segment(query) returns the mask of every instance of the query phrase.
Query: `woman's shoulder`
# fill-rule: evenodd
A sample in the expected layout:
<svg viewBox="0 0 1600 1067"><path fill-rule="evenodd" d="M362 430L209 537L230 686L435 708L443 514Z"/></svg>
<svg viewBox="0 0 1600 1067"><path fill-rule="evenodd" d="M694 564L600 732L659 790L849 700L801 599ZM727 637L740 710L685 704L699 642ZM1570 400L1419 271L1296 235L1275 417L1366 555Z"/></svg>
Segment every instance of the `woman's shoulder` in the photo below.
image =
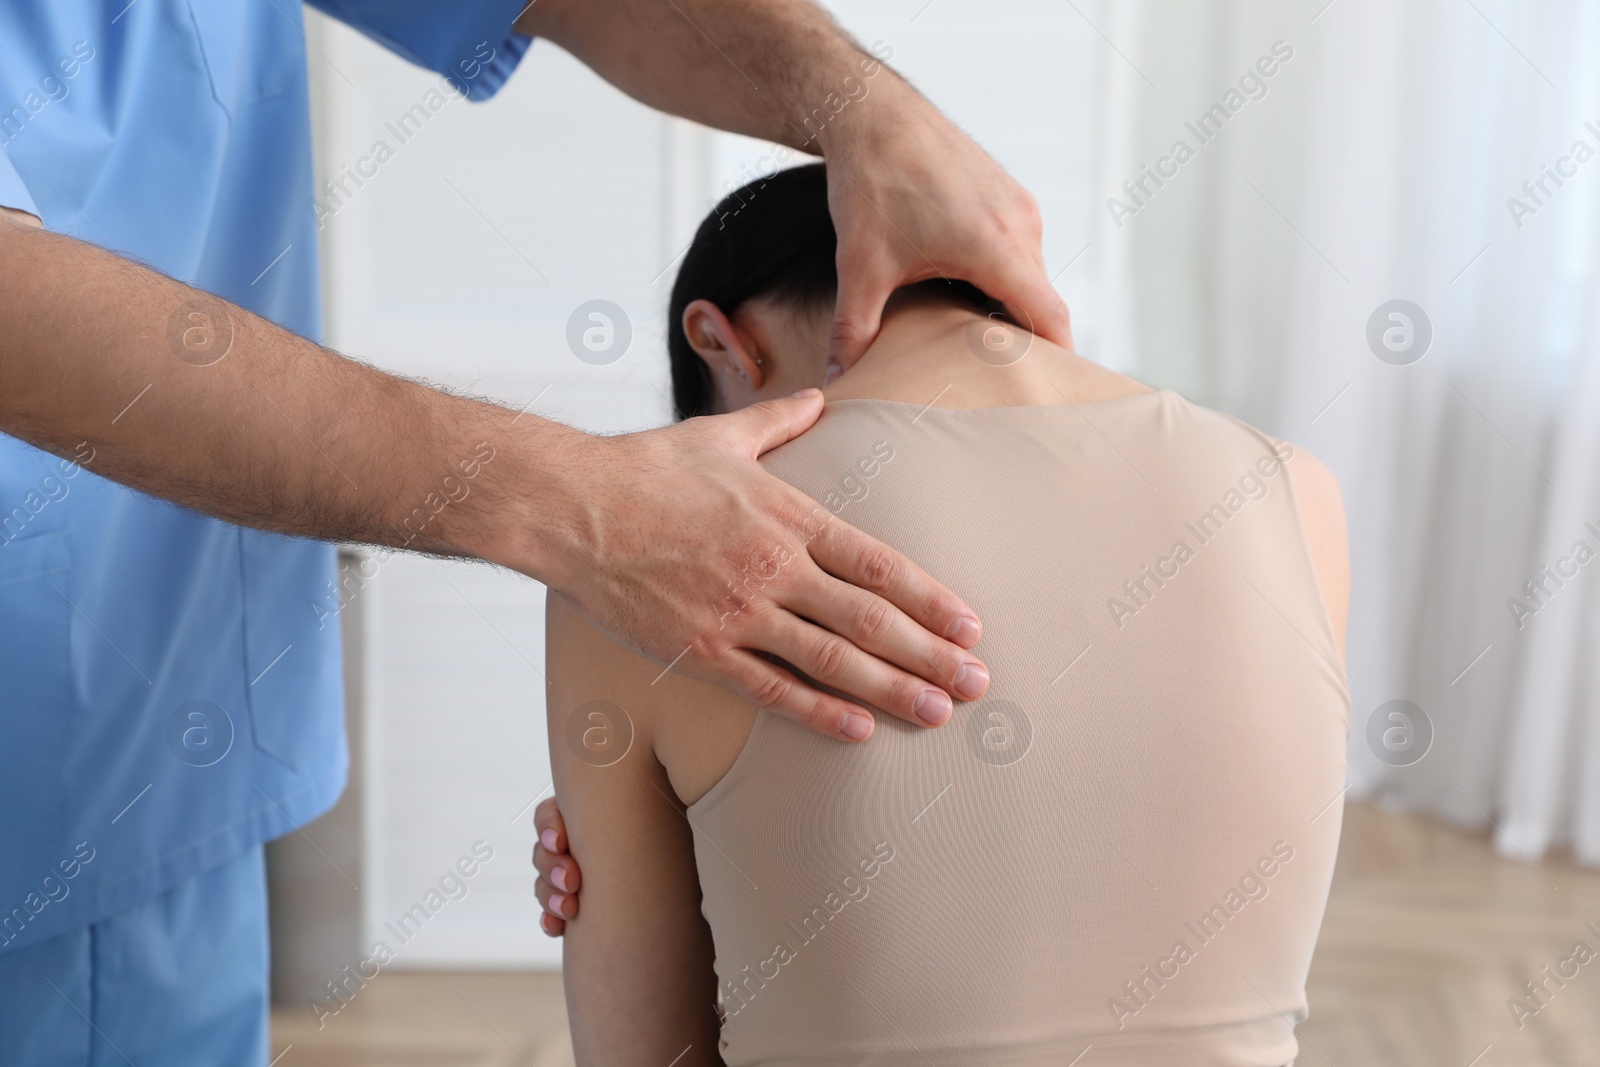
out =
<svg viewBox="0 0 1600 1067"><path fill-rule="evenodd" d="M1178 398L1177 402L1195 419L1208 425L1212 440L1234 440L1243 454L1271 452L1289 476L1293 491L1293 499L1315 574L1341 653L1343 649L1350 591L1351 572L1344 505L1338 479L1327 465L1305 448L1268 433L1235 416Z"/></svg>
<svg viewBox="0 0 1600 1067"><path fill-rule="evenodd" d="M1351 576L1347 527L1342 495L1337 478L1329 468L1308 451L1291 446L1293 453L1286 463L1292 482L1311 559L1341 654L1344 650L1349 604Z"/></svg>
<svg viewBox="0 0 1600 1067"><path fill-rule="evenodd" d="M754 705L718 684L685 676L621 646L587 620L564 596L551 592L546 597L546 645L551 684L547 688L547 715L551 717L551 742L563 736L569 753L552 752L552 759L572 755L587 763L632 755L660 762L681 802L691 805L719 781L738 757L757 715ZM590 751L589 743L615 746L618 751ZM587 716L598 712L605 724L591 724Z"/></svg>

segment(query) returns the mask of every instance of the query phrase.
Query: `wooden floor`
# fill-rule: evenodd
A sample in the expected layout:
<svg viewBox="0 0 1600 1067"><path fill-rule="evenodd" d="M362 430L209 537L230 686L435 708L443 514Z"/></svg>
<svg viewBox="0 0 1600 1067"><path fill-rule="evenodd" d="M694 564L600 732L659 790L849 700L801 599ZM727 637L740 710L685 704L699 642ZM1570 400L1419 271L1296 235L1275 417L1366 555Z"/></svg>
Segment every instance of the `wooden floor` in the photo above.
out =
<svg viewBox="0 0 1600 1067"><path fill-rule="evenodd" d="M1600 931L1600 872L1579 870L1560 857L1542 859L1537 867L1498 858L1485 837L1461 832L1430 819L1388 813L1354 802L1346 810L1345 831L1329 909L1308 985L1312 1017L1301 1029L1300 1067L1593 1067L1600 1064L1600 954L1561 986L1541 973L1570 957L1577 941L1600 953L1600 939L1584 928L1589 921ZM554 1067L571 1066L559 976L550 974L400 972L382 975L321 1031L304 1007L275 1014L273 1055L285 1052L276 1067ZM1515 995L1534 1008L1521 985L1542 979L1553 994L1519 1029L1506 1001Z"/></svg>

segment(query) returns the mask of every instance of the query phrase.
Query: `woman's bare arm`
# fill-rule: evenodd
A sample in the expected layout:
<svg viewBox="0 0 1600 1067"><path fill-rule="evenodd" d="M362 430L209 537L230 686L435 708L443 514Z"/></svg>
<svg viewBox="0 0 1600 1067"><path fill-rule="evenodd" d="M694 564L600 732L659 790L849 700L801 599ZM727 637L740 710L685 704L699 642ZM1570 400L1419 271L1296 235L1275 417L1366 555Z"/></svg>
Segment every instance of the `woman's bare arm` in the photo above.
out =
<svg viewBox="0 0 1600 1067"><path fill-rule="evenodd" d="M1351 572L1345 515L1338 481L1329 469L1308 452L1295 447L1294 455L1286 464L1292 480L1319 585L1333 626L1335 637L1342 659L1345 653L1346 631L1349 608Z"/></svg>
<svg viewBox="0 0 1600 1067"><path fill-rule="evenodd" d="M559 595L550 595L547 604L548 716L551 758L570 852L585 874L582 909L565 927L564 980L577 1064L720 1065L712 939L702 915L692 831L663 766L654 754L655 710L663 697L648 663L616 645L582 619Z"/></svg>

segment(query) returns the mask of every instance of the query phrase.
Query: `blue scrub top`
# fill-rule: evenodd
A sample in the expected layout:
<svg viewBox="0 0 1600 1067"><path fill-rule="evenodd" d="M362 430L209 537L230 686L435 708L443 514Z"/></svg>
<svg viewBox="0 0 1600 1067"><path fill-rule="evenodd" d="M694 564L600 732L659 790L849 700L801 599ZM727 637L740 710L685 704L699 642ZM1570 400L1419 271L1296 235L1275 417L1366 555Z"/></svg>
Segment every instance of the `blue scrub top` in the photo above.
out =
<svg viewBox="0 0 1600 1067"><path fill-rule="evenodd" d="M326 544L245 530L136 493L96 476L90 448L64 460L0 435L0 952L102 919L195 876L324 813L342 790L346 767L334 554ZM290 0L12 0L0 5L0 204L34 211L50 228L136 259L316 340L321 329L304 29L301 8ZM509 28L526 0L318 0L315 4L410 60L446 75L472 99L486 99L503 84L530 44ZM138 417L136 396L106 396L106 421Z"/></svg>

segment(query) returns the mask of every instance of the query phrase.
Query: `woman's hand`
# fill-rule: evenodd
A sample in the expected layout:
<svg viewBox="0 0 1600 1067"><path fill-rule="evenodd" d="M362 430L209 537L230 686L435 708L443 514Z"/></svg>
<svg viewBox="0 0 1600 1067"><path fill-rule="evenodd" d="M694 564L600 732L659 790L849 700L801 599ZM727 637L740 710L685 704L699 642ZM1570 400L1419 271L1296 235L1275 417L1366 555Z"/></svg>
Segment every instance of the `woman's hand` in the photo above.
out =
<svg viewBox="0 0 1600 1067"><path fill-rule="evenodd" d="M581 884L581 875L575 862L567 852L568 844L565 826L556 800L553 796L537 804L534 820L537 838L533 853L533 862L538 873L535 890L536 897L542 909L540 919L541 927L548 936L559 937L564 934L566 922L578 914L577 894Z"/></svg>

